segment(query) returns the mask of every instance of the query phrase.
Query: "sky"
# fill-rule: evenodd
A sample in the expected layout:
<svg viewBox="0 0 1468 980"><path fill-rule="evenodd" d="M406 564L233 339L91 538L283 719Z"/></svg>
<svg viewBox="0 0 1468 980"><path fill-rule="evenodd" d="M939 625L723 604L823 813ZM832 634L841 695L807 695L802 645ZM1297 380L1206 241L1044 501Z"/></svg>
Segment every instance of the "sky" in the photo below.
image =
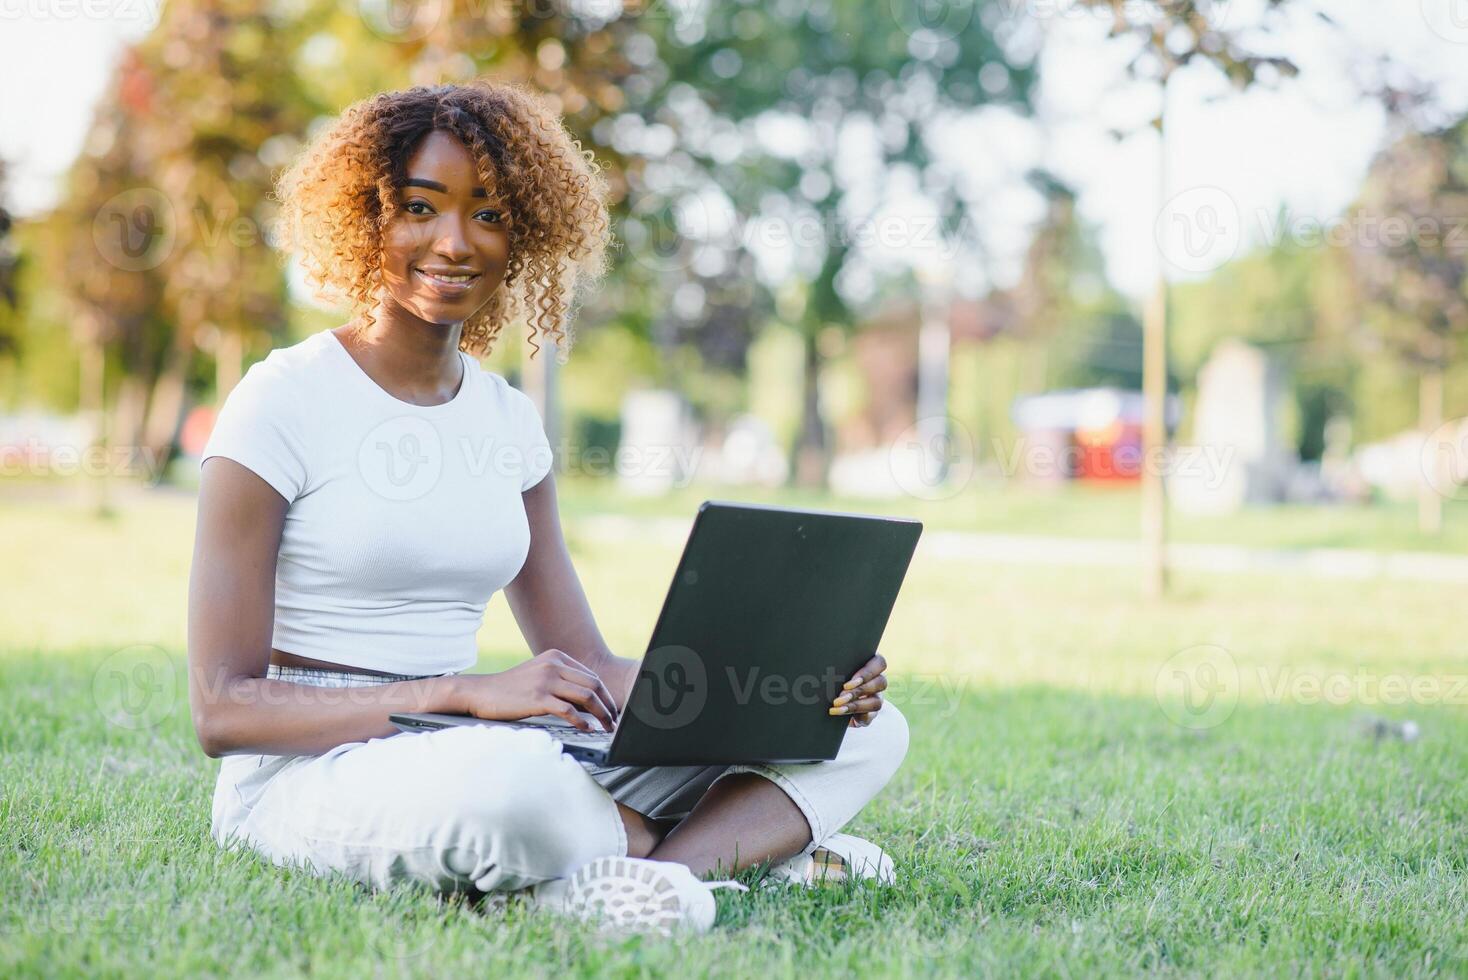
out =
<svg viewBox="0 0 1468 980"><path fill-rule="evenodd" d="M1384 133L1382 116L1352 85L1351 66L1387 54L1438 86L1443 104L1457 111L1468 109L1468 0L1331 0L1329 11L1340 27L1329 31L1308 16L1316 0L1296 0L1296 17L1267 40L1301 64L1301 76L1272 90L1233 94L1207 69L1180 72L1170 93L1166 195L1158 197L1156 140L1142 126L1155 104L1155 91L1126 80L1124 42L1107 42L1104 24L1068 0L990 0L1003 6L1007 16L1031 18L1045 34L1037 117L1023 121L1001 112L980 113L953 131L952 152L959 165L971 167L983 189L992 281L1003 284L1014 276L1039 204L1020 182L1025 169L1043 164L1078 189L1080 214L1097 227L1111 282L1131 297L1145 296L1160 268L1175 280L1200 275L1280 232L1274 220L1281 207L1292 217L1285 230L1299 235L1336 218L1355 194ZM55 201L59 176L79 151L92 113L122 46L144 35L156 23L159 0L0 0L0 154L12 167L7 201L19 215L40 212ZM1257 22L1262 0L1214 0L1224 28L1243 28Z"/></svg>

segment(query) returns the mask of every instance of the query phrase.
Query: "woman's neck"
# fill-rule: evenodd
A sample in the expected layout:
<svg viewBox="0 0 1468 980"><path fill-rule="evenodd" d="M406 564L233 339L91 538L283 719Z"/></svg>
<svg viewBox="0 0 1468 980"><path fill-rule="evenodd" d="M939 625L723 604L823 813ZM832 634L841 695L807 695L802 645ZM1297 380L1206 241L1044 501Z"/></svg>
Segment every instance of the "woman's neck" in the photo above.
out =
<svg viewBox="0 0 1468 980"><path fill-rule="evenodd" d="M374 312L374 321L369 325L357 318L333 331L366 372L382 387L403 400L423 404L438 404L453 399L464 377L458 354L462 324L442 325L429 323L415 317L405 319L379 306Z"/></svg>

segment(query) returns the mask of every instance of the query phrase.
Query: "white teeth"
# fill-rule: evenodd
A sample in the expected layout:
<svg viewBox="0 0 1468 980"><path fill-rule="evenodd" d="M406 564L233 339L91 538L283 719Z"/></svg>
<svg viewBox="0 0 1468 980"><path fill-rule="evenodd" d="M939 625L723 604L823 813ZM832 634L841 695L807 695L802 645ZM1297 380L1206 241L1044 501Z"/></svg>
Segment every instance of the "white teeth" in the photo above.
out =
<svg viewBox="0 0 1468 980"><path fill-rule="evenodd" d="M446 283L466 283L477 277L473 275L442 275L430 273L422 270L418 270L421 274L427 278Z"/></svg>

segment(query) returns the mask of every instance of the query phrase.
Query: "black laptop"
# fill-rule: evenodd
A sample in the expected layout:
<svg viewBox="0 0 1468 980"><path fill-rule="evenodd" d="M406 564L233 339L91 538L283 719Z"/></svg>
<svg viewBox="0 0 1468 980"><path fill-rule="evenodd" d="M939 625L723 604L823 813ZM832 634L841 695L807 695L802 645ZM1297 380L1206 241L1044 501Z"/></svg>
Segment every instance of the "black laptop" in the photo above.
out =
<svg viewBox="0 0 1468 980"><path fill-rule="evenodd" d="M551 715L509 722L435 713L392 714L389 719L406 732L475 725L542 728L562 742L565 753L592 766L814 762L836 757L850 719L827 713L844 682L876 652L921 532L920 521L709 501L699 509L632 690L614 732L584 732Z"/></svg>

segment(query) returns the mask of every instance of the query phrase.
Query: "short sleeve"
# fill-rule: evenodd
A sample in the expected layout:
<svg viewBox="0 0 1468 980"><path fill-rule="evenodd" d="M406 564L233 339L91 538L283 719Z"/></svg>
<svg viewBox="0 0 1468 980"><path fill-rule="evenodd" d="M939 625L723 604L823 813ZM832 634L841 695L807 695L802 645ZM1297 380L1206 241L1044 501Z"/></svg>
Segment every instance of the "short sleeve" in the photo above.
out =
<svg viewBox="0 0 1468 980"><path fill-rule="evenodd" d="M524 448L525 471L522 482L522 492L527 491L541 482L550 471L553 463L553 454L546 435L542 419L532 399L517 389L515 401L520 404L521 424L520 442Z"/></svg>
<svg viewBox="0 0 1468 980"><path fill-rule="evenodd" d="M282 382L264 361L252 366L226 398L201 455L200 466L211 456L223 456L234 460L260 476L288 502L293 502L301 493L306 483L306 454L302 430L304 420L295 410L296 404L288 385Z"/></svg>

